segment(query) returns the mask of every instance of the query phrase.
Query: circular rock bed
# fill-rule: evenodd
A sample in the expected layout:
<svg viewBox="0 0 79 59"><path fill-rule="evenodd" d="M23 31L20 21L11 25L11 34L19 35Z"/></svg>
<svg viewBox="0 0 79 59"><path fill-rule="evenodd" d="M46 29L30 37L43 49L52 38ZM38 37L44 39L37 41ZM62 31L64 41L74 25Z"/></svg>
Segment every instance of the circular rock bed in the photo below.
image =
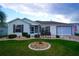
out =
<svg viewBox="0 0 79 59"><path fill-rule="evenodd" d="M46 50L50 48L51 46L49 43L45 42L33 42L29 44L28 47L33 50L39 51L40 50Z"/></svg>

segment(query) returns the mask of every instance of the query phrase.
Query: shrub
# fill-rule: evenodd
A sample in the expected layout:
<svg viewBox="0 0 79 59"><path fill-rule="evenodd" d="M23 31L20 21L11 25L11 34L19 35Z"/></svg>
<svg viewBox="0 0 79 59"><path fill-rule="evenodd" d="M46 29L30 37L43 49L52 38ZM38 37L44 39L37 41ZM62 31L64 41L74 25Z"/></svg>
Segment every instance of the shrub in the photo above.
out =
<svg viewBox="0 0 79 59"><path fill-rule="evenodd" d="M60 38L60 36L58 35L56 35L56 38Z"/></svg>
<svg viewBox="0 0 79 59"><path fill-rule="evenodd" d="M29 34L25 32L24 33L23 31L22 36L27 36Z"/></svg>
<svg viewBox="0 0 79 59"><path fill-rule="evenodd" d="M30 35L28 33L24 32L23 31L22 36L29 38L30 38Z"/></svg>
<svg viewBox="0 0 79 59"><path fill-rule="evenodd" d="M7 37L7 35L1 35L0 38Z"/></svg>
<svg viewBox="0 0 79 59"><path fill-rule="evenodd" d="M38 38L41 36L38 34L37 34L33 37Z"/></svg>
<svg viewBox="0 0 79 59"><path fill-rule="evenodd" d="M27 38L30 38L30 35L28 33Z"/></svg>
<svg viewBox="0 0 79 59"><path fill-rule="evenodd" d="M79 33L75 33L75 36L79 36Z"/></svg>
<svg viewBox="0 0 79 59"><path fill-rule="evenodd" d="M15 34L12 34L8 35L8 38L16 38L18 36Z"/></svg>

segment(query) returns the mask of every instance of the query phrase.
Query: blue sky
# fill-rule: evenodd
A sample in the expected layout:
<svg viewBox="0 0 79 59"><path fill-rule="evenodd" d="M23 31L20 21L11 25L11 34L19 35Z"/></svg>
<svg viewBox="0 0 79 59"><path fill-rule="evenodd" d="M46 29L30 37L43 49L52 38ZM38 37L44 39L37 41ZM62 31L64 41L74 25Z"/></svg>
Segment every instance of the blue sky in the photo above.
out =
<svg viewBox="0 0 79 59"><path fill-rule="evenodd" d="M22 18L20 19L24 18L28 18L34 21L38 20L45 21L52 21L63 22L67 23L74 22L79 22L79 4L77 3L1 3L0 5L3 7L1 9L6 13L7 17L7 21L10 21L17 18Z"/></svg>

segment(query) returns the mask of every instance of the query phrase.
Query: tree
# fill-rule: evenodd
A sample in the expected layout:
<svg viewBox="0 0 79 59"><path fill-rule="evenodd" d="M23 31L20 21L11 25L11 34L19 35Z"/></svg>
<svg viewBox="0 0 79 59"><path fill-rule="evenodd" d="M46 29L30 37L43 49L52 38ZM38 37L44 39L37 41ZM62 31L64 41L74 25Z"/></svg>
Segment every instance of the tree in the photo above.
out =
<svg viewBox="0 0 79 59"><path fill-rule="evenodd" d="M6 14L2 11L0 11L0 26L4 26L5 24L6 18Z"/></svg>

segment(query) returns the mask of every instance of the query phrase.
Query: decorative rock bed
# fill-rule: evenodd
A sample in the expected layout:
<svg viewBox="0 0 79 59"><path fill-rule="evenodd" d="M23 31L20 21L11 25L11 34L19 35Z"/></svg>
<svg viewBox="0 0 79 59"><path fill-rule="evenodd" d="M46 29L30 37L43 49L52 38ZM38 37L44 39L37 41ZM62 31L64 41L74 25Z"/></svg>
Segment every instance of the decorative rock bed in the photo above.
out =
<svg viewBox="0 0 79 59"><path fill-rule="evenodd" d="M46 50L50 48L51 46L49 43L45 42L33 42L29 44L28 47L33 50L39 51L42 50Z"/></svg>

